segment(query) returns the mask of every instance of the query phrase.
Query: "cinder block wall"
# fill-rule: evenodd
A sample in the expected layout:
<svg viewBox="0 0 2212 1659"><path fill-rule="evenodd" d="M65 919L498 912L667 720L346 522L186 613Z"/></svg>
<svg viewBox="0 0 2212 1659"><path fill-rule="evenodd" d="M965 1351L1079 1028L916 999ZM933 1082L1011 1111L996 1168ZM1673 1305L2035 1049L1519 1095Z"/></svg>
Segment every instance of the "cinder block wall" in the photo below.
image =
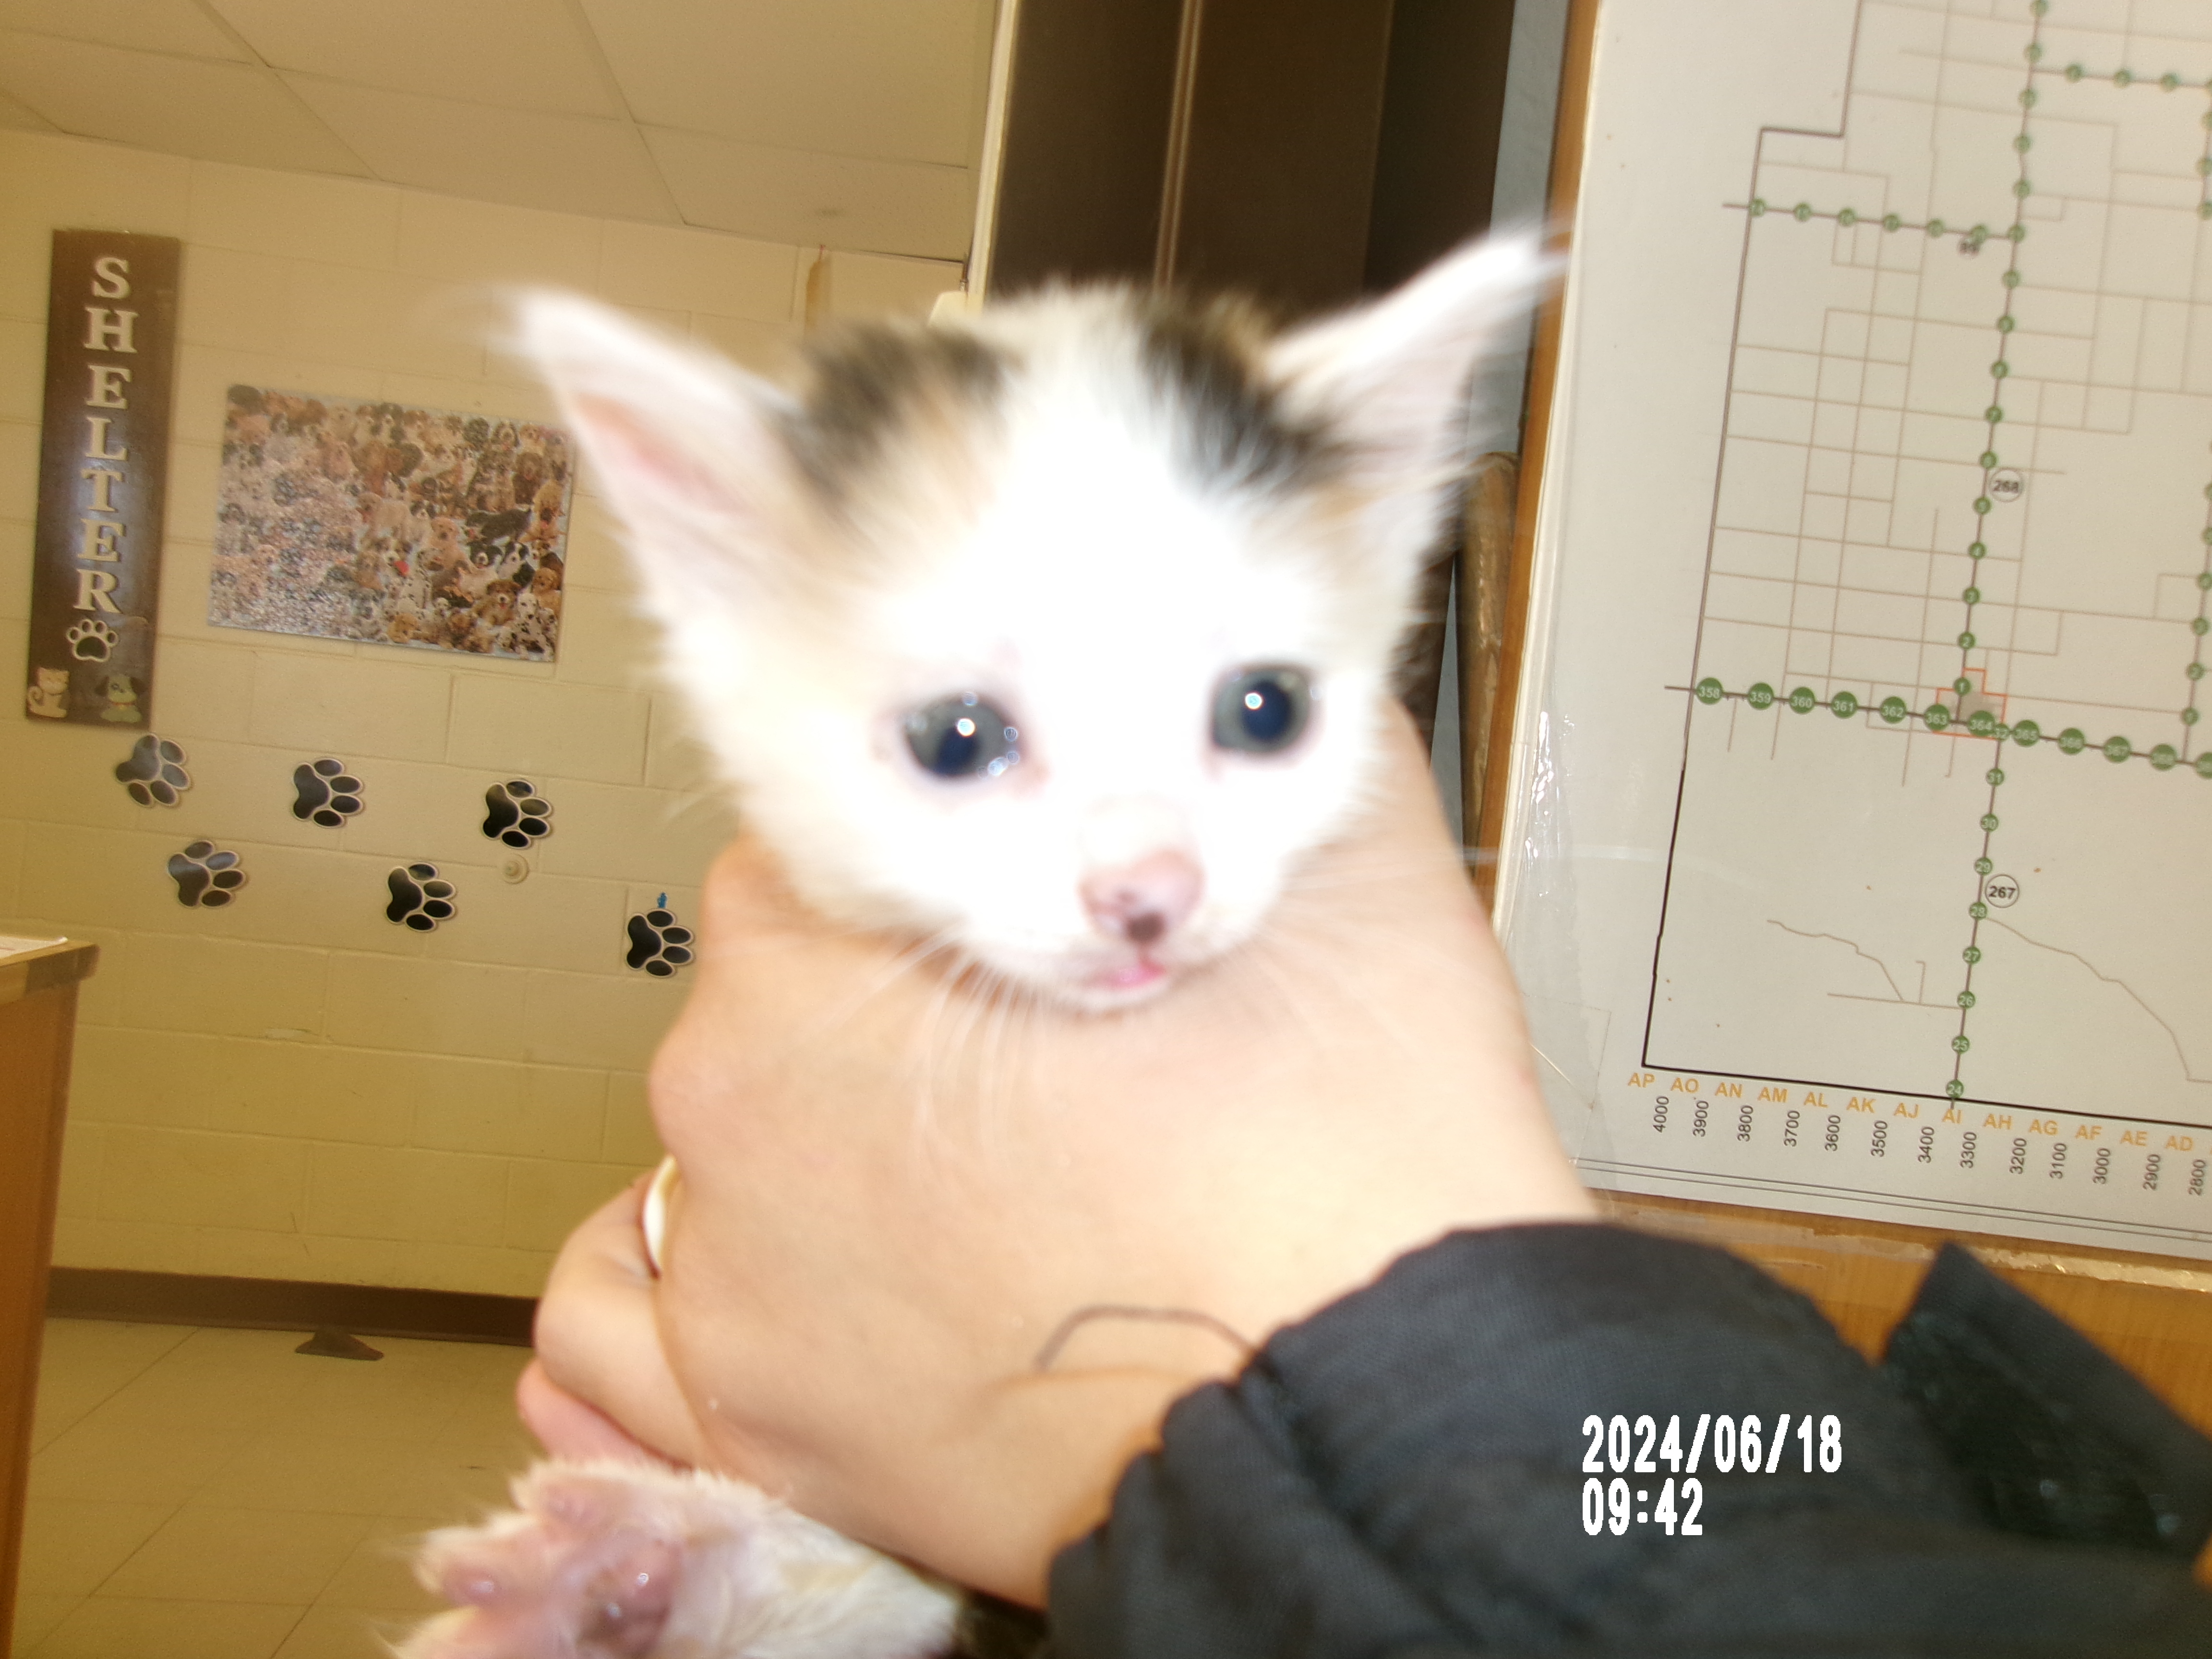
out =
<svg viewBox="0 0 2212 1659"><path fill-rule="evenodd" d="M140 729L88 730L0 711L0 931L94 939L103 957L82 1002L57 1247L59 1264L532 1293L566 1230L658 1153L644 1104L643 1068L685 990L623 966L623 921L663 894L688 921L703 866L732 830L669 704L641 672L649 641L628 609L622 561L586 467L574 516L559 660L551 665L210 628L205 621L224 388L234 381L537 420L550 416L546 397L488 347L491 285L541 282L591 293L772 371L796 338L811 251L707 233L489 205L372 184L231 167L41 135L0 131L0 681L23 684L51 230L93 227L185 239L153 730L185 747L193 782L176 810L136 806L112 775ZM839 312L918 311L959 277L957 265L838 253L830 289ZM487 786L526 777L554 804L553 829L515 884L499 873L505 850L480 833ZM201 837L241 854L249 882L228 908L185 908L164 870L168 855ZM429 860L458 884L458 918L422 936L384 918L388 870ZM329 755L366 781L365 811L334 831L293 817L292 769Z"/></svg>

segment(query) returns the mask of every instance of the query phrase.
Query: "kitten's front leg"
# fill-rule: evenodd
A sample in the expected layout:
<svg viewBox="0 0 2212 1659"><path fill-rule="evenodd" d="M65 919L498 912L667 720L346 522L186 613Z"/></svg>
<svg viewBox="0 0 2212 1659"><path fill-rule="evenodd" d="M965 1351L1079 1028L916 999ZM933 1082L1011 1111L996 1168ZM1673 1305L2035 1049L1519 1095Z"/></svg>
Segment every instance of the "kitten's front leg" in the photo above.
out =
<svg viewBox="0 0 2212 1659"><path fill-rule="evenodd" d="M514 1484L516 1509L479 1527L446 1528L428 1536L416 1565L419 1579L457 1606L422 1626L399 1650L401 1659L924 1659L950 1648L958 1602L953 1592L797 1514L748 1485L712 1474L610 1462L540 1464Z"/></svg>

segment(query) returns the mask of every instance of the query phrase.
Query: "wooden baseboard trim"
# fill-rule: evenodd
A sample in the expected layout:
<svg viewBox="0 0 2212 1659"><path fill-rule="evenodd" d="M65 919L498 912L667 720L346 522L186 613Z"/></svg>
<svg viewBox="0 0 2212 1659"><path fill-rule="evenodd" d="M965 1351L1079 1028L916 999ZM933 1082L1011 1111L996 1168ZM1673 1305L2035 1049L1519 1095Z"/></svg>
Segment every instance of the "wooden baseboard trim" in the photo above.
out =
<svg viewBox="0 0 2212 1659"><path fill-rule="evenodd" d="M330 1329L361 1335L530 1346L536 1302L533 1298L422 1289L59 1267L52 1269L46 1310L53 1316L308 1332Z"/></svg>

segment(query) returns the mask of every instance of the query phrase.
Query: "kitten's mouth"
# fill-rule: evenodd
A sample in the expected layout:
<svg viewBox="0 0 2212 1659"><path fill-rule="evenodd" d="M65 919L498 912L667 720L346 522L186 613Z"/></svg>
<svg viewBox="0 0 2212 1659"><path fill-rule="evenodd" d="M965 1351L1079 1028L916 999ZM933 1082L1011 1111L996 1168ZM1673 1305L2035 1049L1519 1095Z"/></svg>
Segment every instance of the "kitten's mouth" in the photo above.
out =
<svg viewBox="0 0 2212 1659"><path fill-rule="evenodd" d="M1165 979L1170 972L1167 969L1146 957L1139 956L1134 960L1115 967L1097 976L1094 982L1103 988L1125 992L1149 988Z"/></svg>

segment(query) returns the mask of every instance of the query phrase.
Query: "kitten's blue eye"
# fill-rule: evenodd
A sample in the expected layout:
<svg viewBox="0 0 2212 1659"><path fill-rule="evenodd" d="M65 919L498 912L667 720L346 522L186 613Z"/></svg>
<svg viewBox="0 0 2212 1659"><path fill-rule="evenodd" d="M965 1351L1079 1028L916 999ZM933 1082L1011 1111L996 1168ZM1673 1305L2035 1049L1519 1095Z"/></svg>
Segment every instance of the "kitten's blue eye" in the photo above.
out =
<svg viewBox="0 0 2212 1659"><path fill-rule="evenodd" d="M1218 692L1213 714L1213 741L1221 748L1250 753L1276 753L1294 744L1304 729L1310 710L1310 694L1305 673L1285 665L1247 667L1227 677Z"/></svg>
<svg viewBox="0 0 2212 1659"><path fill-rule="evenodd" d="M1000 775L1019 761L1018 732L1000 709L972 692L942 699L909 713L904 720L905 738L916 760L927 771L945 779Z"/></svg>

